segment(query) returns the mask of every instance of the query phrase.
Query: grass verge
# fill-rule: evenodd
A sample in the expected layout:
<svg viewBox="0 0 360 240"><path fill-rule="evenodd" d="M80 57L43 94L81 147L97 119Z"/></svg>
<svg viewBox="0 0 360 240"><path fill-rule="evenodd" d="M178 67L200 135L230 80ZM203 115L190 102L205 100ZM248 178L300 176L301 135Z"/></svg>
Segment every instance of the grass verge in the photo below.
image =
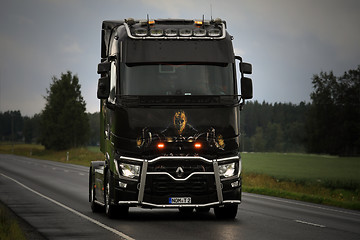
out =
<svg viewBox="0 0 360 240"><path fill-rule="evenodd" d="M310 181L293 181L286 179L279 179L266 175L250 173L243 173L243 191L245 192L254 193L285 198L321 204L356 210L360 210L360 193L359 188L353 189L348 189L333 187L327 187L319 183L314 183Z"/></svg>
<svg viewBox="0 0 360 240"><path fill-rule="evenodd" d="M11 240L15 239L20 240L26 240L25 234L24 233L18 223L18 221L14 215L14 214L10 212L5 205L3 205L0 201L0 239L3 240Z"/></svg>
<svg viewBox="0 0 360 240"><path fill-rule="evenodd" d="M86 166L90 166L90 161L100 160L104 159L104 155L100 151L98 147L89 147L75 148L61 151L47 150L41 145L29 144L17 144L13 145L5 143L0 143L0 154L11 154L23 156L30 157L38 159L56 161L66 163L81 165Z"/></svg>

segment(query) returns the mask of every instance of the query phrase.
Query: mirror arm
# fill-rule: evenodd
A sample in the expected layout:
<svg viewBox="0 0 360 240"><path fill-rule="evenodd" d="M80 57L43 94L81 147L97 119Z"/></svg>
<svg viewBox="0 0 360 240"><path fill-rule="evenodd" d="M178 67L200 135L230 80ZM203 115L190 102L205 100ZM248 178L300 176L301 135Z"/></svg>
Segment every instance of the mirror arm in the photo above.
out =
<svg viewBox="0 0 360 240"><path fill-rule="evenodd" d="M242 61L242 57L238 56L235 56L235 59L239 60L240 62L239 66L241 65ZM244 75L243 70L239 67L239 69L241 74L241 78L245 76Z"/></svg>
<svg viewBox="0 0 360 240"><path fill-rule="evenodd" d="M107 98L106 100L106 107L112 110L115 110L116 106L116 104L109 102Z"/></svg>

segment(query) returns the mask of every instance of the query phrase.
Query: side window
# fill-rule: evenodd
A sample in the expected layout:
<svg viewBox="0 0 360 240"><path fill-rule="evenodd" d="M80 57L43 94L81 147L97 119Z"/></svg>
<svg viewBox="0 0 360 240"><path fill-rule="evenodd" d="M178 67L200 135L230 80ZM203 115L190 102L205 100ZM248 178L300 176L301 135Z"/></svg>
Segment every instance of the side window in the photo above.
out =
<svg viewBox="0 0 360 240"><path fill-rule="evenodd" d="M110 80L110 93L108 101L112 103L115 103L116 89L116 82L117 76L116 65L116 61L112 61L111 63Z"/></svg>

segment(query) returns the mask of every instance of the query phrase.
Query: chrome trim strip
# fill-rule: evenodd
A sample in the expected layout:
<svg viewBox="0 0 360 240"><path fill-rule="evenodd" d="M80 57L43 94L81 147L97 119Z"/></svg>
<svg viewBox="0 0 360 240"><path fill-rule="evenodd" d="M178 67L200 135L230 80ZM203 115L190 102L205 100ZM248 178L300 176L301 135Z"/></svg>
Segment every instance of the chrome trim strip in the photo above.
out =
<svg viewBox="0 0 360 240"><path fill-rule="evenodd" d="M118 163L116 159L114 159L115 168L117 173L120 178L121 176L119 169L118 164Z"/></svg>
<svg viewBox="0 0 360 240"><path fill-rule="evenodd" d="M130 157L120 156L120 161L122 159L127 160L140 162L144 162L144 159L134 158Z"/></svg>
<svg viewBox="0 0 360 240"><path fill-rule="evenodd" d="M143 200L145 188L146 178L147 173L148 161L146 160L144 160L141 173L140 185L139 189L138 198L138 203L141 204Z"/></svg>
<svg viewBox="0 0 360 240"><path fill-rule="evenodd" d="M227 204L239 204L242 202L239 200L226 200L221 203L219 202L215 202L204 204L185 204L181 205L163 204L155 204L146 202L142 202L140 205L137 201L119 201L118 204L123 205L130 205L132 204L140 206L145 206L163 208L170 208L189 207L207 207L220 205Z"/></svg>
<svg viewBox="0 0 360 240"><path fill-rule="evenodd" d="M105 206L105 204L97 200L94 200L95 203L101 205L101 206Z"/></svg>
<svg viewBox="0 0 360 240"><path fill-rule="evenodd" d="M119 201L118 204L121 205L126 205L135 204L140 206L138 201Z"/></svg>
<svg viewBox="0 0 360 240"><path fill-rule="evenodd" d="M194 175L214 175L214 173L212 172L194 172L190 174L190 175L183 179L179 179L174 177L170 174L166 172L149 172L146 174L151 175L166 175L172 178L173 180L178 181L185 181L187 180Z"/></svg>
<svg viewBox="0 0 360 240"><path fill-rule="evenodd" d="M216 189L219 203L221 204L223 202L222 185L220 178L219 171L218 162L214 160L213 162L214 174L216 186Z"/></svg>
<svg viewBox="0 0 360 240"><path fill-rule="evenodd" d="M213 161L200 156L159 156L161 157L157 157L153 159L149 160L149 163L152 163L159 160L166 159L178 160L185 159L192 160L196 160L196 159L204 161L209 163L213 163L211 162Z"/></svg>
<svg viewBox="0 0 360 240"><path fill-rule="evenodd" d="M213 163L213 160L210 160L206 158L199 156L160 156L150 160L146 160L150 163L165 159L176 160L186 159L191 160L196 160L196 159L204 161L204 162ZM136 158L123 156L120 156L120 159L140 162L143 162L145 159ZM234 156L230 157L217 159L217 162L227 161L230 160L234 160L239 159L239 156Z"/></svg>
<svg viewBox="0 0 360 240"><path fill-rule="evenodd" d="M207 37L209 36L201 37L194 36L184 37L183 36L169 37L165 36L157 37L150 36L142 37L133 36L131 33L130 28L127 23L123 23L124 25L128 36L133 39L137 39L141 40L148 39L191 39L189 40L195 39L193 40L202 39L212 40L217 39L224 39L226 36L225 24L223 23L221 23L222 27L222 35L218 37Z"/></svg>
<svg viewBox="0 0 360 240"><path fill-rule="evenodd" d="M234 160L239 159L239 156L231 156L233 157L222 158L217 160L218 162L230 160Z"/></svg>

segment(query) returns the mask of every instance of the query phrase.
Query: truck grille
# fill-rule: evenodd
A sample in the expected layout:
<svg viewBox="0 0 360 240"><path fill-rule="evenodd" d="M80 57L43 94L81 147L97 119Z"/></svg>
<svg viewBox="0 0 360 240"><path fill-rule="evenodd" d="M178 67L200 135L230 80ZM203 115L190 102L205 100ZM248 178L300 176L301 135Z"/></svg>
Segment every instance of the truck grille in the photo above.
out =
<svg viewBox="0 0 360 240"><path fill-rule="evenodd" d="M212 164L207 164L200 161L179 161L163 160L165 161L160 161L153 164L149 164L148 168L148 172L152 172L152 175L148 174L146 179L145 194L149 194L161 196L172 194L179 194L204 195L216 191L215 183L213 174L202 174L202 172L213 172ZM172 178L179 179L183 179L188 178L185 180L175 180ZM180 166L181 168L181 172L177 171ZM167 172L169 175L162 174ZM197 172L191 176L190 174ZM155 173L159 172L159 174Z"/></svg>
<svg viewBox="0 0 360 240"><path fill-rule="evenodd" d="M162 195L177 194L184 194L201 195L209 193L215 190L215 183L212 179L215 177L213 175L195 176L190 177L187 181L176 181L165 175L151 175L147 177L147 182L145 190L145 193L149 193L160 196Z"/></svg>
<svg viewBox="0 0 360 240"><path fill-rule="evenodd" d="M184 178L188 177L191 173L198 172L213 172L213 168L212 164L204 163L200 161L189 161L169 160L162 160L164 161L159 161L153 164L149 164L148 168L148 172L165 172L169 174L175 178ZM182 173L181 174L177 173L177 171L180 166L181 168Z"/></svg>

